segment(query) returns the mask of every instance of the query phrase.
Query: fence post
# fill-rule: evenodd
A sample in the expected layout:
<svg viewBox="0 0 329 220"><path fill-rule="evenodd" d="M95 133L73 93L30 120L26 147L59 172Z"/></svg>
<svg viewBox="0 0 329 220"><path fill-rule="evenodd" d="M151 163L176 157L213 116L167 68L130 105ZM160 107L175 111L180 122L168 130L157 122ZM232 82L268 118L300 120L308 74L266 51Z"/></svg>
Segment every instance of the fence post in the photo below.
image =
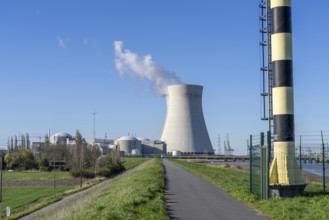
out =
<svg viewBox="0 0 329 220"><path fill-rule="evenodd" d="M264 134L262 131L260 134L260 148L259 146L260 154L260 172L261 170L260 177L260 194L262 199L266 198L265 197L265 187L264 185L266 181L264 181L265 179L265 170L266 164L265 166L266 161L264 161L266 152L264 154Z"/></svg>
<svg viewBox="0 0 329 220"><path fill-rule="evenodd" d="M250 140L249 147L249 158L250 172L249 171L250 175L250 191L252 194L252 135L250 135L250 137L249 142Z"/></svg>
<svg viewBox="0 0 329 220"><path fill-rule="evenodd" d="M267 133L267 149L268 151L266 155L266 199L270 198L269 197L270 192L269 189L269 172L271 156L271 133L269 130Z"/></svg>
<svg viewBox="0 0 329 220"><path fill-rule="evenodd" d="M3 198L2 189L2 175L3 175L2 171L3 167L2 166L3 162L2 155L0 155L0 218L2 218L2 196Z"/></svg>
<svg viewBox="0 0 329 220"><path fill-rule="evenodd" d="M302 145L302 137L300 134L300 138L299 153L299 167L301 171L302 169L302 155L301 151Z"/></svg>
<svg viewBox="0 0 329 220"><path fill-rule="evenodd" d="M268 166L269 168L272 156L271 153L272 155L272 147L271 143L272 145L271 138L271 131L268 131L267 133L267 137L268 153Z"/></svg>
<svg viewBox="0 0 329 220"><path fill-rule="evenodd" d="M261 146L264 146L264 132L261 132L260 135L261 137L260 142Z"/></svg>
<svg viewBox="0 0 329 220"><path fill-rule="evenodd" d="M326 191L326 183L325 168L325 149L323 137L323 133L321 129L322 148L322 157L323 173L323 191L324 195Z"/></svg>

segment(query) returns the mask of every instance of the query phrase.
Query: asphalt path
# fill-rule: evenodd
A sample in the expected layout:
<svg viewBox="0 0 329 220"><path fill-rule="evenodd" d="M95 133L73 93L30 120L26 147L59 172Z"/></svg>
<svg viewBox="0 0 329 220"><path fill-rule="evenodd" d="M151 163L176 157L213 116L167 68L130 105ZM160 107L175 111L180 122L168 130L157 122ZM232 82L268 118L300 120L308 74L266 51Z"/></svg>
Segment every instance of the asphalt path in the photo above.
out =
<svg viewBox="0 0 329 220"><path fill-rule="evenodd" d="M228 220L236 220L240 219L247 220L261 220L270 219L251 208L243 203L236 200L227 193L214 185L193 174L165 159L162 161L166 171L166 192L167 208L171 219L194 220L215 220L219 219Z"/></svg>

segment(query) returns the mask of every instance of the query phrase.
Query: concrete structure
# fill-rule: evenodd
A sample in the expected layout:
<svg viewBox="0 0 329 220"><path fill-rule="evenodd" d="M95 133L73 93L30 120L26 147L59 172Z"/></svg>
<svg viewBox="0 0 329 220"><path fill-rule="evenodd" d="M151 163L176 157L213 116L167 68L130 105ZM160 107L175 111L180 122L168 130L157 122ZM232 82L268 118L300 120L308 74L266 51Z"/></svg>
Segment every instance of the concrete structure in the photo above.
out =
<svg viewBox="0 0 329 220"><path fill-rule="evenodd" d="M89 145L94 146L98 146L100 151L101 151L102 154L106 154L110 152L111 148L114 144L114 140L110 139L92 138L87 141Z"/></svg>
<svg viewBox="0 0 329 220"><path fill-rule="evenodd" d="M144 156L157 156L164 155L167 153L166 149L166 145L163 141L144 139L146 138L139 138L139 139L141 142L141 154Z"/></svg>
<svg viewBox="0 0 329 220"><path fill-rule="evenodd" d="M167 106L167 112L163 132L161 138L162 141L166 142L167 146L167 153L171 154L174 151L180 151L184 154L214 154L204 119L202 107L202 95L203 87L198 85L172 85L168 87Z"/></svg>
<svg viewBox="0 0 329 220"><path fill-rule="evenodd" d="M49 140L51 144L56 144L58 140L59 141L61 142L59 143L63 145L66 144L70 141L75 140L70 134L63 132L59 132L57 133L53 134L55 135L50 136L50 139Z"/></svg>
<svg viewBox="0 0 329 220"><path fill-rule="evenodd" d="M119 145L120 151L124 151L124 155L128 156L132 155L132 150L136 150L139 152L141 152L141 140L140 142L137 138L129 136L123 136L121 137L115 141L115 143L118 147Z"/></svg>
<svg viewBox="0 0 329 220"><path fill-rule="evenodd" d="M274 133L274 156L270 170L270 181L271 195L274 197L291 197L301 195L306 185L296 160L295 155L294 113L293 86L292 44L291 11L291 0L271 0L272 29L271 36L272 47L273 79L274 77L272 94L273 98L273 111Z"/></svg>
<svg viewBox="0 0 329 220"><path fill-rule="evenodd" d="M173 151L172 154L173 157L181 156L181 152L179 151Z"/></svg>

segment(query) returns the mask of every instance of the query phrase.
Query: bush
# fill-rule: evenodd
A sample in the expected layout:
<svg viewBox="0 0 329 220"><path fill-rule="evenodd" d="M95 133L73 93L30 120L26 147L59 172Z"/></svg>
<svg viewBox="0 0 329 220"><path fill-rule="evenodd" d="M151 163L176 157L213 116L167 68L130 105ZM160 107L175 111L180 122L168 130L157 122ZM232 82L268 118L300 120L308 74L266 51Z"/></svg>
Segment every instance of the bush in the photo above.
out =
<svg viewBox="0 0 329 220"><path fill-rule="evenodd" d="M92 168L83 168L81 171L81 173L79 169L72 169L70 170L70 174L75 178L81 177L80 176L81 174L83 178L94 178L95 176L95 170Z"/></svg>
<svg viewBox="0 0 329 220"><path fill-rule="evenodd" d="M40 165L39 170L42 172L49 172L50 170L50 168L49 167L41 166Z"/></svg>
<svg viewBox="0 0 329 220"><path fill-rule="evenodd" d="M28 149L21 149L8 154L6 154L4 159L8 169L17 169L26 170L36 168L36 165L32 151Z"/></svg>
<svg viewBox="0 0 329 220"><path fill-rule="evenodd" d="M120 160L115 158L113 155L109 154L108 155L102 156L99 161L99 170L98 175L100 175L106 177L110 177L114 175L116 175L126 170L125 169L125 168Z"/></svg>
<svg viewBox="0 0 329 220"><path fill-rule="evenodd" d="M106 177L111 177L120 173L124 171L125 171L125 167L121 164L118 164L114 165L114 164L111 166L100 169L100 172L99 170L98 175Z"/></svg>

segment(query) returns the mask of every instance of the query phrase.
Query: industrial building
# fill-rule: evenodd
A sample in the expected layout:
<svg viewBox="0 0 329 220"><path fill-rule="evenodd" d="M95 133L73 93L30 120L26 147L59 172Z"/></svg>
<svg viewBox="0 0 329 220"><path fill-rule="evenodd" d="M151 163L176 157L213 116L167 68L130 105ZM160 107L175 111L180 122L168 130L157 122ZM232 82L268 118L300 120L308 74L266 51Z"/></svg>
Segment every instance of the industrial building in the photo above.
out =
<svg viewBox="0 0 329 220"><path fill-rule="evenodd" d="M152 140L145 138L137 138L130 136L122 136L116 140L110 139L93 138L88 140L83 139L83 144L91 146L98 146L98 147L102 154L106 154L110 152L114 148L118 147L124 156L157 156L166 154L166 145L164 142L157 140ZM65 132L59 132L50 136L49 140L51 145L55 145L58 144L67 146L69 148L76 144L76 139L71 135ZM45 142L32 142L32 149L33 153L36 157L41 152L41 148L45 146Z"/></svg>
<svg viewBox="0 0 329 220"><path fill-rule="evenodd" d="M164 155L167 153L166 150L166 144L162 141L155 140L151 140L146 138L137 138L130 136L123 136L121 137L115 141L115 145L119 146L120 151L124 152L125 157L126 156L155 156Z"/></svg>

